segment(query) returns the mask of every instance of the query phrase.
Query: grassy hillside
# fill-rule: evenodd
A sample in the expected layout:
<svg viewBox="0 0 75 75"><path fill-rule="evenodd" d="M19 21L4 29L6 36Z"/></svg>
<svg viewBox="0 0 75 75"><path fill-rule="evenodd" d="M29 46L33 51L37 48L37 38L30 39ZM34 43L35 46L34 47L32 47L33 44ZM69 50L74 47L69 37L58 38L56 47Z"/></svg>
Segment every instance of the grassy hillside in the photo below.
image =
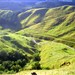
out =
<svg viewBox="0 0 75 75"><path fill-rule="evenodd" d="M75 73L74 74L75 69L74 64L75 66L75 49L68 46L64 44L55 42L53 41L47 41L43 40L37 44L33 45L35 46L31 46L32 44L32 42L30 46L30 42L31 38L30 38L23 36L15 34L12 34L8 33L10 34L0 37L1 39L2 37L0 44L1 49L0 50L0 57L2 57L0 62L2 62L0 66L0 73L12 73L20 71L25 70L25 71L17 73L18 74L12 74L15 75L19 74L21 75L25 74L26 75L30 75L30 73L35 72L38 74L42 74L41 75L46 73L46 75L60 75L61 71L62 73L62 75L67 75L69 74L74 75ZM33 69L41 69L44 71L39 70L39 71ZM22 49L22 47L23 46L27 49ZM33 47L34 47L36 51L33 51ZM40 52L39 55L36 53ZM30 71L27 70L31 69L30 70ZM4 70L4 72L1 71ZM5 40L9 40L7 41ZM28 50L29 48L29 52ZM10 43L9 41L10 40ZM31 70L32 69L34 70ZM47 70L49 71L46 71Z"/></svg>
<svg viewBox="0 0 75 75"><path fill-rule="evenodd" d="M49 9L42 8L29 10L27 12L19 14L19 16L21 20L21 24L25 27L27 27L29 29L34 30L39 33L40 32L46 33L45 32L49 35L56 36L58 36L65 33L66 31L66 33L74 28L74 18L75 12L74 14L75 8L75 7L71 6L63 6L61 7L60 7ZM28 17L26 13L29 13L31 14L28 14ZM41 30L39 32L36 30ZM23 16L26 15L25 17ZM67 27L67 31L66 29Z"/></svg>
<svg viewBox="0 0 75 75"><path fill-rule="evenodd" d="M1 21L0 22L2 22L2 19L6 21L4 22L3 22L1 26L7 26L12 29L16 28L15 29L15 30L20 28L22 29L18 31L13 33L13 31L9 30L3 30L3 28L0 28L0 73L15 73L23 70L27 70L19 73L22 75L25 73L27 73L26 75L28 75L32 72L30 71L26 72L28 70L33 70L33 71L38 69L39 71L35 71L39 74L44 72L40 71L40 70L49 70L47 75L60 75L61 71L62 73L62 75L74 75L75 73L75 66L74 68L75 62L75 37L74 39L75 33L74 34L75 30L75 7L73 6L60 6L62 7L51 8L53 9L45 8L39 8L28 10L24 12L17 14L13 15L15 14L11 11L7 11L3 10L0 11L2 16L2 17L0 16ZM9 26L10 24L14 24L10 26ZM12 26L15 28L10 27ZM13 26L14 25L15 25L17 26ZM27 72L31 72L29 73ZM6 24L8 25L5 25ZM44 73L45 75L45 72Z"/></svg>
<svg viewBox="0 0 75 75"><path fill-rule="evenodd" d="M42 37L55 38L56 41L62 42L68 45L68 44L73 47L74 47L74 40L73 35L74 37L75 24L74 26L75 22L75 7L73 6L63 6L59 7L50 9L42 8L29 10L18 15L19 16L23 29L24 27L26 28L22 30L17 33L25 35L27 34L28 35L32 35L38 37ZM23 16L26 15L26 17Z"/></svg>
<svg viewBox="0 0 75 75"><path fill-rule="evenodd" d="M68 46L61 43L57 43L52 41L48 42L50 41L44 41L46 42L41 42L40 45L39 50L41 51L40 54L41 61L40 62L42 68L45 69L52 69L59 68L63 67L68 66L73 63L75 63L74 59L75 61L74 57L75 59L75 49L72 48ZM44 61L43 62L43 60L44 60Z"/></svg>
<svg viewBox="0 0 75 75"><path fill-rule="evenodd" d="M5 72L9 73L13 73L17 72L21 70L25 67L26 64L32 62L30 61L34 59L34 57L32 56L35 56L33 55L38 53L38 52L36 48L34 46L35 44L32 40L32 38L27 37L19 35L14 33L10 33L10 32L5 33L7 31L3 32L1 35L0 33L0 73L7 73Z"/></svg>

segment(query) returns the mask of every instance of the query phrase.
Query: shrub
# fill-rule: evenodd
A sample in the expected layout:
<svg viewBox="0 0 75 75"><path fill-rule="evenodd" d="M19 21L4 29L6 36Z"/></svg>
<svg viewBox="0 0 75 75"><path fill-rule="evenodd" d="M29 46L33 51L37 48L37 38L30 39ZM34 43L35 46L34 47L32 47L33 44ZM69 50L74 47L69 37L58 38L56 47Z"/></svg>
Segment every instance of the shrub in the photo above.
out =
<svg viewBox="0 0 75 75"><path fill-rule="evenodd" d="M5 69L4 65L3 67L1 63L0 65L0 71L6 70Z"/></svg>
<svg viewBox="0 0 75 75"><path fill-rule="evenodd" d="M40 61L40 58L39 53L37 53L33 55L33 61Z"/></svg>
<svg viewBox="0 0 75 75"><path fill-rule="evenodd" d="M32 69L41 69L39 62L33 62L32 65Z"/></svg>
<svg viewBox="0 0 75 75"><path fill-rule="evenodd" d="M14 65L10 68L13 70L17 72L21 69L21 66L19 65Z"/></svg>

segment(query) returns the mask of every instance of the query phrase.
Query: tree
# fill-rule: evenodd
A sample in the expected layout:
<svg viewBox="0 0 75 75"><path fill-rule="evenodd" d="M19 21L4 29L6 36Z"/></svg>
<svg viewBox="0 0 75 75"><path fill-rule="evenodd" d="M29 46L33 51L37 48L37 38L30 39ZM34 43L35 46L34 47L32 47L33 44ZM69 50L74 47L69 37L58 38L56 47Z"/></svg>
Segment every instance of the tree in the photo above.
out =
<svg viewBox="0 0 75 75"><path fill-rule="evenodd" d="M21 66L19 65L14 65L10 68L13 70L17 72L21 69Z"/></svg>
<svg viewBox="0 0 75 75"><path fill-rule="evenodd" d="M0 65L0 71L6 70L5 69L5 68L1 63Z"/></svg>

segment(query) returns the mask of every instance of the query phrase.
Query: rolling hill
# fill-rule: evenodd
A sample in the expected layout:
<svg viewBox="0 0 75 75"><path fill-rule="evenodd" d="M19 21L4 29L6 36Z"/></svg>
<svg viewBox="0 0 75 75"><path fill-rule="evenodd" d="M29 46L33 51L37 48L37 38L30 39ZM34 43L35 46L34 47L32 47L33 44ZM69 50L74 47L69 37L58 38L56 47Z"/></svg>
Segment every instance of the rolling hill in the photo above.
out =
<svg viewBox="0 0 75 75"><path fill-rule="evenodd" d="M29 10L18 15L19 19L20 17L20 22L23 28L26 28L24 29L23 29L17 33L24 35L27 34L32 35L36 37L48 39L53 39L51 38L55 39L55 41L63 42L64 43L70 46L74 47L74 37L73 39L74 35L75 25L74 26L75 22L75 7L73 6L62 6L60 7L49 9L44 8L34 9ZM24 17L25 15L25 19Z"/></svg>
<svg viewBox="0 0 75 75"><path fill-rule="evenodd" d="M1 34L0 35L0 74L3 73L7 73L5 72L10 73L15 73L23 69L25 66L26 65L31 62L32 59L34 63L35 62L37 61L35 60L36 61L33 60L36 56L35 57L33 56L39 52L35 47L34 45L36 44L32 41L32 38L23 36L13 33L8 32L4 30L5 31ZM8 33L5 33L6 32Z"/></svg>
<svg viewBox="0 0 75 75"><path fill-rule="evenodd" d="M64 75L74 75L75 73L75 66L74 68L75 62L75 8L74 6L70 6L66 5L67 6L63 6L52 8L36 8L21 12L17 13L12 12L14 11L2 10L0 12L0 23L2 27L0 27L0 73L14 73L25 70L50 70L50 74L53 75L59 75L59 74L61 71L66 74L61 74ZM14 31L14 32L12 31L13 29ZM54 72L58 71L57 72L57 73Z"/></svg>

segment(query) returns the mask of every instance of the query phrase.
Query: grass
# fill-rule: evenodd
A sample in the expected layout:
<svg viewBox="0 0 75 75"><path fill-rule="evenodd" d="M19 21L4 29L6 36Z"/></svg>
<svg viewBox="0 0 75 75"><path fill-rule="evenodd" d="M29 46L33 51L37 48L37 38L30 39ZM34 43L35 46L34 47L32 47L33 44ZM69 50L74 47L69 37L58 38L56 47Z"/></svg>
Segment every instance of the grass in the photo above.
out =
<svg viewBox="0 0 75 75"><path fill-rule="evenodd" d="M34 46L36 47L37 50L40 51L40 61L39 61L40 65L43 70L36 70L36 71L38 75L75 75L75 72L74 71L75 71L74 65L75 65L75 46L74 45L75 45L75 39L74 39L75 33L74 32L75 31L74 27L75 28L75 25L74 25L75 24L75 20L74 21L75 17L74 16L75 16L75 7L74 6L61 6L62 7L52 8L52 9L44 9L44 11L46 10L45 14L43 14L43 18L41 18L41 20L36 23L35 23L37 20L40 19L40 16L42 17L41 14L39 11L42 9L38 9L36 10L36 9L33 9L33 10L28 10L26 13L28 12L28 13L31 12L31 14L29 16L24 19L24 17L21 22L23 21L24 23L21 23L25 27L25 29L23 29L20 31L16 33L20 35L29 36L29 37L32 36L36 38L36 37L41 40L41 42L39 42L39 45ZM34 70L31 70L31 71L24 71L16 74L24 74L24 73L28 73L26 75L30 75L31 71L34 71ZM35 14L35 13L39 12L38 14ZM36 16L38 16L38 18L36 18ZM48 69L48 70L44 70L44 69ZM20 15L21 18L22 14ZM32 11L34 11L33 13ZM23 13L23 15L25 14ZM32 17L34 18L32 19ZM40 15L40 16L37 15ZM27 20L29 20L27 21ZM57 14L56 14L57 13ZM34 17L35 17L35 18ZM47 41L48 40L48 41Z"/></svg>
<svg viewBox="0 0 75 75"><path fill-rule="evenodd" d="M14 50L18 50L24 52L25 52L24 48L29 48L31 50L28 50L32 52L28 53L26 50L26 53L31 54L29 53L34 53L32 49L31 51L32 46L31 48L30 44L31 38L30 38L23 36L15 34L11 33L13 34L10 33L6 35L4 35L0 38L1 40L0 45L2 50L9 51ZM6 49L6 47L7 47L7 48Z"/></svg>
<svg viewBox="0 0 75 75"><path fill-rule="evenodd" d="M49 68L47 69L52 69L59 68L63 66L67 66L68 61L70 65L72 63L73 63L75 59L71 59L75 57L75 50L72 48L71 48L68 46L61 43L51 42L46 41L46 42L41 43L41 47L40 45L39 50L41 51L40 56L41 61L40 62L42 68L44 69ZM44 61L43 62L43 60L44 60Z"/></svg>
<svg viewBox="0 0 75 75"><path fill-rule="evenodd" d="M19 72L15 74L9 74L12 75L29 75L34 71L39 75L75 75L75 42L75 38L74 40L75 34L75 15L75 7L73 6L63 6L59 7L50 9L45 8L33 9L28 10L25 12L20 13L17 18L21 21L20 22L22 29L14 33L11 32L6 30L1 30L0 28L0 32L3 34L0 34L0 54L3 50L7 55L10 53L14 54L11 56L13 57L15 53L16 52L24 56L26 54L29 60L28 61L24 66L25 67L21 67L20 72ZM33 56L39 52L39 56L38 57L40 58L39 61L38 61L36 56L34 60ZM39 64L42 70L34 70L35 67L37 69L36 63L37 65ZM26 70L27 68L32 69L30 70ZM7 13L5 15L9 13L7 11ZM4 62L6 61L1 60ZM35 40L36 42L36 43L34 42ZM18 59L17 62L18 64ZM5 71L4 73L6 73ZM37 63L38 62L38 64Z"/></svg>
<svg viewBox="0 0 75 75"><path fill-rule="evenodd" d="M75 75L75 71L74 73L75 69L74 70L70 70L66 71L65 69L56 69L54 70L32 70L28 71L30 70L26 71L23 71L16 74L5 74L6 75L31 75L31 73L35 72L39 75L61 75L59 74L64 75ZM0 74L3 75L4 75L4 74Z"/></svg>
<svg viewBox="0 0 75 75"><path fill-rule="evenodd" d="M35 45L34 42L33 42L31 37L27 37L23 36L13 33L7 32L9 33L0 36L0 74L3 73L13 73L18 72L24 68L25 66L25 64L26 66L28 62L29 64L32 59L33 61L33 57L31 57L35 54L33 53L37 54L35 53L38 52L36 48L33 46Z"/></svg>
<svg viewBox="0 0 75 75"><path fill-rule="evenodd" d="M74 35L74 30L75 26L74 23L75 25L75 20L73 19L75 19L74 15L75 17L75 13L74 10L75 12L75 7L73 6L60 6L62 7L58 7L49 9L43 8L45 9L35 9L29 10L25 13L29 12L27 13L31 12L31 14L27 17L24 19L20 20L22 21L23 20L24 22L22 25L27 28L21 30L18 32L17 33L22 35L26 35L30 36L28 35L32 36L31 35L36 37L37 35L37 38L40 34L40 37L45 36L50 36L51 38L51 36L56 38L57 40L57 38L62 40L62 41L66 39L67 39L68 42L69 40L68 38L70 34L70 41L73 40L73 42L74 42L73 38L74 39L72 36ZM24 21L27 19L29 18L29 20L28 21ZM35 19L34 18L35 17L37 16L39 17ZM20 18L22 15L21 13ZM37 23L34 22L38 21ZM41 14L42 14L44 15L42 16ZM43 17L44 18L39 18L42 17ZM37 20L40 19L40 21ZM33 19L31 18L33 17ZM34 19L34 21L32 20ZM71 46L70 44L69 46ZM42 13L41 12L42 10ZM29 23L31 24L28 24ZM73 46L74 48L74 45Z"/></svg>

